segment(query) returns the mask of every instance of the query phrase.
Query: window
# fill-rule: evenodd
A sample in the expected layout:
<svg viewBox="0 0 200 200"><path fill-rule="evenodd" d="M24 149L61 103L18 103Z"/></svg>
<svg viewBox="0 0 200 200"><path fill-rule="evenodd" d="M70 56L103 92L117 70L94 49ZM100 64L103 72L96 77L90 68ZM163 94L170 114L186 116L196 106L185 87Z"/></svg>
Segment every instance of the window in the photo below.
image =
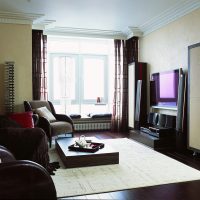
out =
<svg viewBox="0 0 200 200"><path fill-rule="evenodd" d="M78 39L66 38L68 39L48 38L48 84L49 98L54 104L58 112L70 114L73 113L79 113L83 115L91 113L100 113L111 112L111 106L113 91L113 81L114 75L108 76L113 73L114 66L113 63L113 41L111 40ZM100 99L100 104L96 104L98 96Z"/></svg>
<svg viewBox="0 0 200 200"><path fill-rule="evenodd" d="M51 66L49 75L50 73L50 80L52 81L49 81L50 85L49 90L50 96L53 101L58 104L61 98L70 98L71 100L75 100L75 82L76 64L76 60L77 60L75 56L54 55L51 55Z"/></svg>
<svg viewBox="0 0 200 200"><path fill-rule="evenodd" d="M82 65L83 69L83 93L82 102L86 103L88 102L92 103L96 103L97 97L101 97L101 101L105 103L107 103L107 89L106 91L107 83L107 75L106 64L107 66L106 60L106 56L93 56L87 57L83 57L83 61Z"/></svg>

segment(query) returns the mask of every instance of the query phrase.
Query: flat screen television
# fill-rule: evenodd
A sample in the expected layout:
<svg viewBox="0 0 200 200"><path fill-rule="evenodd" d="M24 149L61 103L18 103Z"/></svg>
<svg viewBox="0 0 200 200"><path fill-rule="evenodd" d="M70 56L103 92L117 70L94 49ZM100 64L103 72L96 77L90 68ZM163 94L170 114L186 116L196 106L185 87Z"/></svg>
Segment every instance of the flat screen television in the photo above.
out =
<svg viewBox="0 0 200 200"><path fill-rule="evenodd" d="M152 74L150 84L150 102L151 106L171 107L177 107L178 93L179 73L179 69L177 69L173 70L164 72L156 73Z"/></svg>

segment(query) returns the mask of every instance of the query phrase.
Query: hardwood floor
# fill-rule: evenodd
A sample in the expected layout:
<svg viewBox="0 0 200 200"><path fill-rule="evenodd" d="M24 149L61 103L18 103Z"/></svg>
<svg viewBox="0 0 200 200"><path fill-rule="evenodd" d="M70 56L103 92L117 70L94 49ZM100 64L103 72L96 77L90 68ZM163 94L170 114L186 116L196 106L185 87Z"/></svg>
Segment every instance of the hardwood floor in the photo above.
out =
<svg viewBox="0 0 200 200"><path fill-rule="evenodd" d="M98 131L94 132L75 132L74 137L79 137L81 135L85 135L87 137L95 137L99 139L105 139L120 138L129 137L129 134L127 133L114 132L113 134L113 132L105 131Z"/></svg>
<svg viewBox="0 0 200 200"><path fill-rule="evenodd" d="M101 199L130 200L200 200L200 180L192 181L177 183L155 186L139 188L132 189L105 193L90 195L79 196L67 198L60 198L60 200L75 199ZM183 163L199 170L200 170L200 157L194 157L189 153L181 153L173 151L165 151L161 153L163 153L170 157L171 157ZM129 137L128 133L126 134L119 133L103 132L84 132L80 133L75 133L75 137L78 137L83 134L88 137L92 136L96 137L100 139L105 139L118 138Z"/></svg>

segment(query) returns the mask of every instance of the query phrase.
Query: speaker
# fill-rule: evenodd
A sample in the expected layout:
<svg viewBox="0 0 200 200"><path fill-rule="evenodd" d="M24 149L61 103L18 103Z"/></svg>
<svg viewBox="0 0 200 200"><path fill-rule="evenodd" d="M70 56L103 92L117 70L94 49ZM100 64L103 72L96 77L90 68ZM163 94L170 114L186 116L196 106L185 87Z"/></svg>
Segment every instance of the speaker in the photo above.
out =
<svg viewBox="0 0 200 200"><path fill-rule="evenodd" d="M186 100L186 76L183 72L182 69L179 74L179 82L178 93L177 108L176 127L176 150L180 152L184 152L187 151L187 125L186 120L187 122L186 115L186 107L187 109Z"/></svg>
<svg viewBox="0 0 200 200"><path fill-rule="evenodd" d="M159 114L158 123L156 124L160 127L166 127L167 115L163 114Z"/></svg>
<svg viewBox="0 0 200 200"><path fill-rule="evenodd" d="M144 94L143 88L142 90L143 86L143 82L142 80L138 80L137 83L136 98L135 115L135 126L134 124L135 129L140 129L141 126L145 126L146 122L146 108L145 110L146 104L145 105L146 99L145 97L147 96Z"/></svg>
<svg viewBox="0 0 200 200"><path fill-rule="evenodd" d="M148 115L147 121L148 125L153 125L153 126L157 125L158 121L158 115L159 117L158 113L156 113L150 112Z"/></svg>
<svg viewBox="0 0 200 200"><path fill-rule="evenodd" d="M176 124L176 116L169 115L156 113L149 113L147 121L149 125L152 125L158 128L158 127L169 128L174 128L175 130Z"/></svg>
<svg viewBox="0 0 200 200"><path fill-rule="evenodd" d="M146 121L147 117L147 63L137 62L135 62L128 65L128 125L130 129L139 129L140 124L144 124L143 121L147 122ZM139 94L138 84L138 80L142 80L141 89L140 87L141 91ZM137 111L136 112L136 107L138 104L138 102L142 102L142 106L137 107ZM138 127L135 127L135 123L136 125ZM140 97L137 95L141 95Z"/></svg>
<svg viewBox="0 0 200 200"><path fill-rule="evenodd" d="M147 119L147 123L150 125L153 125L154 121L154 113L152 112L151 111L148 115Z"/></svg>
<svg viewBox="0 0 200 200"><path fill-rule="evenodd" d="M184 112L186 105L185 107L186 85L186 79L184 74L182 73L180 73L179 78L178 94L177 107L177 114L176 125L176 129L177 131L182 132L184 131L184 126L185 122L184 124L185 116Z"/></svg>
<svg viewBox="0 0 200 200"><path fill-rule="evenodd" d="M175 130L176 124L176 116L168 115L166 115L166 122L164 127L169 128L174 128Z"/></svg>
<svg viewBox="0 0 200 200"><path fill-rule="evenodd" d="M135 114L135 126L133 126L137 129L141 128L140 127L140 116L141 112L140 114L141 108L141 96L142 90L141 92L142 88L142 80L138 80L137 83L136 97L136 101Z"/></svg>
<svg viewBox="0 0 200 200"><path fill-rule="evenodd" d="M157 95L156 92L156 85L154 80L150 80L150 106L158 104L157 103L157 101L156 98L157 100L156 95Z"/></svg>

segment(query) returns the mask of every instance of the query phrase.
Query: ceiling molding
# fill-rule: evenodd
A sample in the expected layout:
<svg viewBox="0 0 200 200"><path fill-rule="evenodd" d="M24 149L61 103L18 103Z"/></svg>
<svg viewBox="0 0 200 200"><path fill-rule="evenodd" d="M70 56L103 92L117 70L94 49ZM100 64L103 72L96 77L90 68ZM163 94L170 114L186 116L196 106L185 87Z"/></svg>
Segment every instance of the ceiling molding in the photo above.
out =
<svg viewBox="0 0 200 200"><path fill-rule="evenodd" d="M75 28L63 27L56 27L51 29L47 29L46 32L47 34L58 35L76 36L91 37L99 37L117 39L128 39L134 36L141 37L146 35L162 27L195 10L199 8L200 8L200 1L198 0L185 0L184 2L177 4L171 8L167 10L161 14L148 21L144 24L138 27L130 27L132 26L127 27L127 30L123 31L114 31L86 29Z"/></svg>
<svg viewBox="0 0 200 200"><path fill-rule="evenodd" d="M146 35L166 25L191 12L199 8L200 8L200 1L198 0L185 0L184 2L177 4L170 9L167 10L161 14L152 19L148 21L144 24L140 26L139 27L140 30Z"/></svg>
<svg viewBox="0 0 200 200"><path fill-rule="evenodd" d="M34 20L33 25L42 24L40 25L48 26L57 21L55 20L41 19L37 19L39 20Z"/></svg>
<svg viewBox="0 0 200 200"><path fill-rule="evenodd" d="M48 27L52 27L52 25L57 21L55 20L42 19L38 18L40 19L34 21L32 27L32 29L39 29L44 30L48 28Z"/></svg>
<svg viewBox="0 0 200 200"><path fill-rule="evenodd" d="M102 38L123 39L127 39L134 36L141 37L146 35L162 27L195 10L200 8L200 0L185 0L181 3L179 3L167 10L161 14L155 17L143 24L138 26L139 27L130 26L125 30L110 30L88 29L79 28L65 27L60 27L54 26L56 20L52 20L46 19L44 14L29 13L16 13L0 11L0 23L28 24L32 24L32 29L40 29L45 30L46 34L55 35L77 36L84 37L97 37Z"/></svg>
<svg viewBox="0 0 200 200"><path fill-rule="evenodd" d="M127 39L131 38L132 37L136 37L134 36L139 37L143 36L143 32L137 27L131 27L129 26L127 31L126 32Z"/></svg>
<svg viewBox="0 0 200 200"><path fill-rule="evenodd" d="M124 33L120 31L108 30L89 29L78 28L68 27L53 27L51 28L45 29L45 33L49 35L53 35L72 36L91 37L105 38L120 39L125 39L128 37Z"/></svg>
<svg viewBox="0 0 200 200"><path fill-rule="evenodd" d="M34 20L35 20L45 15L41 14L29 13L18 13L8 12L0 11L0 23L6 23L23 24L32 24Z"/></svg>

